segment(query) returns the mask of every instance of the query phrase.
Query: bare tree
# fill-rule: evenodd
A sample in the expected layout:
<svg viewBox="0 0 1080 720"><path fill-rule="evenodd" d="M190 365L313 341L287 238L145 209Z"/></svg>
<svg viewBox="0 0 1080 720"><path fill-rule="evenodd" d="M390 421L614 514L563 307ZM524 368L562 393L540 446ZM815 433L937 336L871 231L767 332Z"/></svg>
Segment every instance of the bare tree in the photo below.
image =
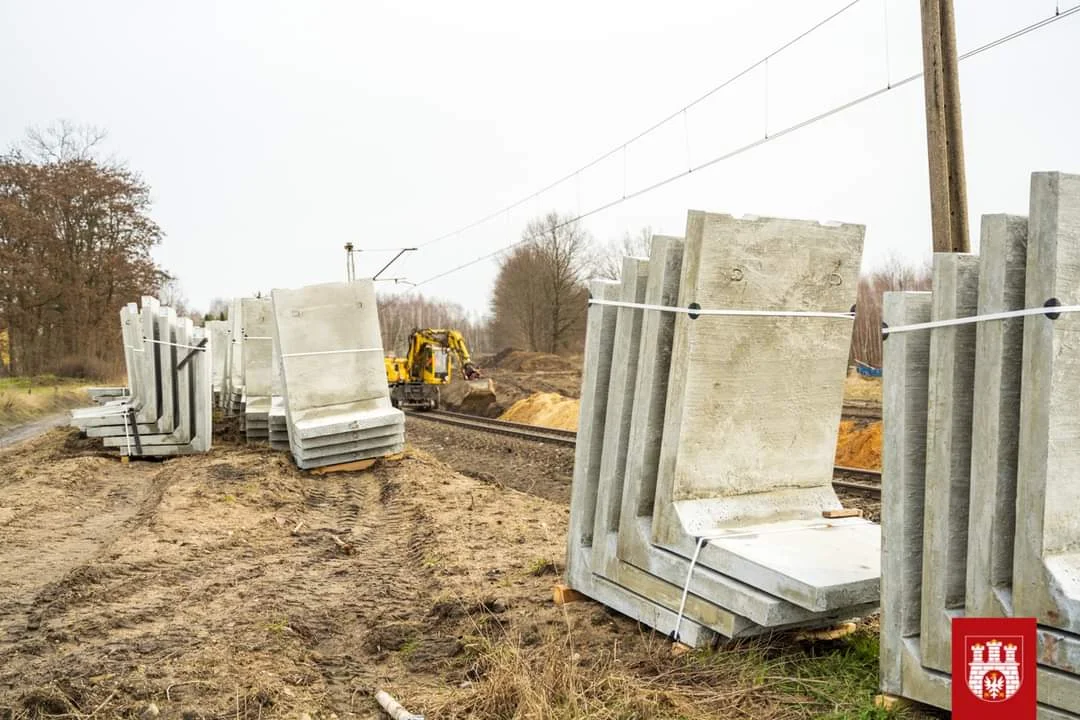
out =
<svg viewBox="0 0 1080 720"><path fill-rule="evenodd" d="M409 336L413 330L427 328L445 328L456 329L462 333L470 350L474 354L493 351L494 347L491 341L490 324L489 319L470 312L458 304L417 295L379 293L377 298L383 347L386 351L401 355L407 351Z"/></svg>
<svg viewBox="0 0 1080 720"><path fill-rule="evenodd" d="M162 231L149 216L150 189L136 173L118 164L105 164L93 155L104 134L98 130L61 123L45 130L31 130L24 145L0 155L0 326L8 329L12 371L28 374L59 370L109 366L116 369L122 356L117 312L125 302L157 291L163 276L149 252L161 240Z"/></svg>
<svg viewBox="0 0 1080 720"><path fill-rule="evenodd" d="M530 350L554 353L576 350L582 344L588 292L583 280L589 265L590 238L587 232L577 224L553 211L530 222L522 233L523 242L501 259L492 299L492 309L496 330L505 345L520 345Z"/></svg>
<svg viewBox="0 0 1080 720"><path fill-rule="evenodd" d="M158 298L161 304L171 308L176 312L177 316L190 316L190 311L187 298L179 281L175 277L169 276L161 286Z"/></svg>
<svg viewBox="0 0 1080 720"><path fill-rule="evenodd" d="M609 241L596 249L590 267L592 276L600 279L620 280L623 257L635 257L648 258L651 251L651 243L653 231L651 226L644 226L635 232L626 231L621 238Z"/></svg>
<svg viewBox="0 0 1080 720"><path fill-rule="evenodd" d="M27 130L24 145L26 152L40 164L60 164L74 162L98 161L96 150L108 135L104 130L90 125L79 125L66 120L61 120L44 128L32 127Z"/></svg>
<svg viewBox="0 0 1080 720"><path fill-rule="evenodd" d="M856 312L852 338L851 356L852 362L858 362L874 367L882 367L882 310L884 293L891 291L918 291L929 290L931 285L930 267L926 264L910 264L893 257L881 269L861 277L858 285Z"/></svg>

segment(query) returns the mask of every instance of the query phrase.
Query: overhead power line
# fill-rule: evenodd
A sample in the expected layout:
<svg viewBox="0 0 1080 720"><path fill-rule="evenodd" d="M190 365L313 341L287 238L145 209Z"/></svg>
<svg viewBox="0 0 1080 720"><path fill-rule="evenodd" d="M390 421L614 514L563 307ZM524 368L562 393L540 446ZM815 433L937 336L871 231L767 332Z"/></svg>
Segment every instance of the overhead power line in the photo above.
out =
<svg viewBox="0 0 1080 720"><path fill-rule="evenodd" d="M820 113L715 157L619 198L592 208L567 219L553 227L545 228L545 232L551 232L660 188L693 173L731 159L760 146L788 135L852 108L919 79L923 76L923 72L917 72ZM1014 40L1080 12L1079 5L1025 26L962 54L958 58L961 62ZM481 262L498 256L535 238L530 236L425 279L414 286L412 290ZM488 218L498 216L498 212Z"/></svg>
<svg viewBox="0 0 1080 720"><path fill-rule="evenodd" d="M528 195L512 203L457 229L422 243L417 247L422 248L450 238L488 222L509 211L514 209L562 184L620 152L628 146L671 121L756 69L766 64L771 59L815 32L864 0L853 0L846 5L797 35L766 55L729 77L694 100L587 163Z"/></svg>

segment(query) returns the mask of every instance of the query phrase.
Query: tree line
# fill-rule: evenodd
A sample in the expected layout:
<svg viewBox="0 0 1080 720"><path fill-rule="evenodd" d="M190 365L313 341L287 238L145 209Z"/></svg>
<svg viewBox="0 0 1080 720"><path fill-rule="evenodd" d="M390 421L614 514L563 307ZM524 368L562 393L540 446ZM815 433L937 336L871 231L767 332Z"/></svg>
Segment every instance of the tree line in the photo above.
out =
<svg viewBox="0 0 1080 720"><path fill-rule="evenodd" d="M120 163L99 158L98 151L104 132L62 122L44 131L29 130L25 142L0 155L0 331L6 333L10 360L7 372L14 374L60 373L68 375L101 376L121 370L122 342L118 327L120 306L145 294L155 294L168 277L151 257L150 250L162 240L163 232L150 216L150 189L138 174Z"/></svg>

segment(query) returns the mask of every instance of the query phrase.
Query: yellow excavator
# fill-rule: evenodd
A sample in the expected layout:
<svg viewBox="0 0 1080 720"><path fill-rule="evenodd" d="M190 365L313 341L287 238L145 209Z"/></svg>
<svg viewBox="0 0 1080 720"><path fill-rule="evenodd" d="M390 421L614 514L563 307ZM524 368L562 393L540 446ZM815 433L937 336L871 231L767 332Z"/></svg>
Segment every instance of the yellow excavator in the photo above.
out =
<svg viewBox="0 0 1080 720"><path fill-rule="evenodd" d="M384 359L391 400L394 407L422 410L438 410L440 403L440 386L451 382L455 359L459 363L462 376L469 384L470 394L474 392L491 393L491 381L481 379L482 375L473 363L463 337L459 331L451 329L416 329L410 335L407 357L385 357Z"/></svg>

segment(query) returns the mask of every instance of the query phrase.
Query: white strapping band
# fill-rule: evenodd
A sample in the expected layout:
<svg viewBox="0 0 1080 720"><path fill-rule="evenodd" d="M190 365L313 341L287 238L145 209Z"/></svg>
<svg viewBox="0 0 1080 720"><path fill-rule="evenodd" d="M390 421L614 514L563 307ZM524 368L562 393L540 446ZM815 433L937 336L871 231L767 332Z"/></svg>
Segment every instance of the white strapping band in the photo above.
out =
<svg viewBox="0 0 1080 720"><path fill-rule="evenodd" d="M376 348L362 348L305 352L287 353L280 354L280 358L326 355L371 352L382 352L383 348L380 347Z"/></svg>
<svg viewBox="0 0 1080 720"><path fill-rule="evenodd" d="M844 319L850 320L854 318L853 312L799 311L775 310L715 309L682 307L597 299L589 299L589 305L601 305L697 315L720 316L775 317L798 317Z"/></svg>
<svg viewBox="0 0 1080 720"><path fill-rule="evenodd" d="M1069 305L1065 306L1044 306L970 316L962 318L945 319L895 327L882 327L882 335L887 335L906 332L970 324L982 322L1003 320L1020 317L1080 312L1080 305Z"/></svg>
<svg viewBox="0 0 1080 720"><path fill-rule="evenodd" d="M148 342L156 344L201 351L208 349L204 346L195 346L151 339L143 337L144 342Z"/></svg>

